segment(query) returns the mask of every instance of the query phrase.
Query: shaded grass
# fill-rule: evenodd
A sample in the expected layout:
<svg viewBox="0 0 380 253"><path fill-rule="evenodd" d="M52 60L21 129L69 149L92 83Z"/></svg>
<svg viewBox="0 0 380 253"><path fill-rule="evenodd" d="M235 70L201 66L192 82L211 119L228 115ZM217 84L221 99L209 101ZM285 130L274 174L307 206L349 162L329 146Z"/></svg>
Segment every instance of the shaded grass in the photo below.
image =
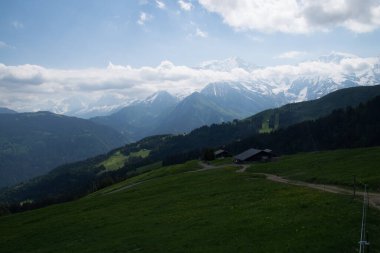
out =
<svg viewBox="0 0 380 253"><path fill-rule="evenodd" d="M144 172L144 170L151 169L156 166L162 165L158 163L142 167L136 170L142 172L142 174L138 175L119 183L113 185L104 189L102 189L88 196L95 196L93 195L103 194L118 190L127 186L141 182L158 178L166 176L173 175L193 170L196 170L201 168L199 165L197 160L192 160L183 164L173 165L151 170Z"/></svg>
<svg viewBox="0 0 380 253"><path fill-rule="evenodd" d="M144 166L142 167L140 167L135 171L139 174L144 173L154 170L158 169L162 167L162 162L160 162L162 161L158 162Z"/></svg>
<svg viewBox="0 0 380 253"><path fill-rule="evenodd" d="M202 172L186 173L181 172L195 169L196 160L186 164L162 168L139 176L154 179L119 192L105 195L101 194L73 202L4 217L0 217L0 252L133 252L293 252L309 252L353 252L357 249L360 230L361 204L343 196L292 186L270 182L264 179L254 178L248 173L236 173L232 170L216 169ZM372 245L371 252L380 252L380 212L370 209L368 217L368 227Z"/></svg>
<svg viewBox="0 0 380 253"><path fill-rule="evenodd" d="M210 161L210 164L218 166L218 165L231 164L233 162L233 158L231 157L225 157L227 158L216 159L212 161Z"/></svg>
<svg viewBox="0 0 380 253"><path fill-rule="evenodd" d="M346 186L352 186L355 175L358 185L368 184L370 189L374 191L380 191L380 147L373 147L371 148L366 148L328 151L308 153L304 153L286 156L281 157L278 161L267 163L260 163L254 164L247 170L251 172L261 172L275 174L288 178L298 180L310 182L332 184Z"/></svg>

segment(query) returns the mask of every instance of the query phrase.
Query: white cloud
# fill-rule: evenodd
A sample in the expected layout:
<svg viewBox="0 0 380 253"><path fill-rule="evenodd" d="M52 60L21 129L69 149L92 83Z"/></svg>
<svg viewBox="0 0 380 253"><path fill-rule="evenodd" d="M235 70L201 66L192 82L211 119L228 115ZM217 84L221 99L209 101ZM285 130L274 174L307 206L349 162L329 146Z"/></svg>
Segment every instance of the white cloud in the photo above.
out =
<svg viewBox="0 0 380 253"><path fill-rule="evenodd" d="M276 58L283 59L293 59L301 57L306 55L306 52L300 51L287 51L289 52L285 52L277 56Z"/></svg>
<svg viewBox="0 0 380 253"><path fill-rule="evenodd" d="M307 33L315 31L328 31L335 27L343 27L354 32L359 33L370 32L380 27L380 0L321 0L317 1L313 0L237 0L233 1L227 0L198 0L201 5L210 12L214 12L220 15L225 23L234 28L240 30L255 30L267 33L275 32L292 33Z"/></svg>
<svg viewBox="0 0 380 253"><path fill-rule="evenodd" d="M204 31L203 32L200 28L196 28L196 32L195 35L202 38L206 38L208 37L208 33Z"/></svg>
<svg viewBox="0 0 380 253"><path fill-rule="evenodd" d="M8 66L0 63L0 106L4 106L21 111L48 110L63 113L73 107L88 108L101 105L111 108L135 99L142 99L159 90L166 90L174 94L188 94L201 89L209 83L223 81L248 82L260 87L260 83L271 83L274 91L279 89L290 80L294 80L303 76L307 77L330 78L338 83L344 76L356 73L359 78L361 73L373 69L374 65L380 62L378 58L362 58L350 55L333 61L318 60L303 62L296 65L284 65L246 70L242 68L235 67L223 70L200 68L194 68L176 65L169 61L164 61L155 67L148 67L134 68L130 66L115 65L111 63L105 68L73 69L53 69L35 65L28 65ZM71 98L76 101L74 105L70 105ZM107 95L107 100L103 97Z"/></svg>
<svg viewBox="0 0 380 253"><path fill-rule="evenodd" d="M181 9L185 10L186 11L190 11L193 7L192 3L188 1L183 0L179 0L178 3Z"/></svg>
<svg viewBox="0 0 380 253"><path fill-rule="evenodd" d="M140 25L145 25L145 23L153 18L153 16L147 13L143 12L141 12L139 18L137 22Z"/></svg>
<svg viewBox="0 0 380 253"><path fill-rule="evenodd" d="M162 1L156 0L156 4L159 9L165 9L166 7L165 3Z"/></svg>

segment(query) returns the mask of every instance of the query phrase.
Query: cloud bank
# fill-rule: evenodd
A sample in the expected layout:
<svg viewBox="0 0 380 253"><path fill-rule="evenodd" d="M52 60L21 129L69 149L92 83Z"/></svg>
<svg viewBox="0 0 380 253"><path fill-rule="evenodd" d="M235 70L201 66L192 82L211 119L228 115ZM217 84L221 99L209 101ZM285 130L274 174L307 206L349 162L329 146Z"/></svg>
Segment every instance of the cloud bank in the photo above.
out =
<svg viewBox="0 0 380 253"><path fill-rule="evenodd" d="M327 31L335 27L342 27L356 33L363 33L370 32L380 27L380 0L273 0L237 0L233 1L227 0L198 0L203 7L210 12L216 13L222 17L224 22L230 26L238 30L255 30L267 33L276 32L302 34L309 33L315 31Z"/></svg>
<svg viewBox="0 0 380 253"><path fill-rule="evenodd" d="M229 81L249 83L256 85L264 83L270 85L274 91L281 91L281 87L300 77L307 77L328 78L338 83L343 80L345 76L355 74L360 80L362 73L372 73L374 68L379 68L380 64L379 58L362 58L345 54L335 55L317 60L303 62L296 65L282 65L262 68L248 69L237 66L219 68L195 68L184 66L178 66L169 61L164 61L155 67L148 67L134 68L130 66L115 65L111 63L105 68L73 69L52 69L34 65L28 65L8 66L0 63L0 105L21 111L50 110L59 113L64 113L71 111L89 110L98 107L105 110L114 108L120 105L127 104L134 100L144 98L159 90L166 90L173 94L183 96L200 90L209 83L223 81Z"/></svg>

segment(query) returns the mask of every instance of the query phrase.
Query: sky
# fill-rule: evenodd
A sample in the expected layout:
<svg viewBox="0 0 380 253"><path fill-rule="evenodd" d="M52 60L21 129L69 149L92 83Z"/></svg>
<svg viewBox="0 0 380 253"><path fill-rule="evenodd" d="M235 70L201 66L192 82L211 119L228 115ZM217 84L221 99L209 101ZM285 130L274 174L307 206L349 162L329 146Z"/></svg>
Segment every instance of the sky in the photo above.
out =
<svg viewBox="0 0 380 253"><path fill-rule="evenodd" d="M23 111L45 109L54 110L54 106L65 101L71 101L68 106L78 106L99 100L120 102L146 96L155 91L165 89L176 91L184 89L194 90L212 81L223 80L239 73L200 73L193 69L205 61L238 57L256 65L269 68L276 66L296 66L302 62L309 61L331 52L343 52L359 56L363 59L380 56L380 0L170 0L0 0L0 105Z"/></svg>

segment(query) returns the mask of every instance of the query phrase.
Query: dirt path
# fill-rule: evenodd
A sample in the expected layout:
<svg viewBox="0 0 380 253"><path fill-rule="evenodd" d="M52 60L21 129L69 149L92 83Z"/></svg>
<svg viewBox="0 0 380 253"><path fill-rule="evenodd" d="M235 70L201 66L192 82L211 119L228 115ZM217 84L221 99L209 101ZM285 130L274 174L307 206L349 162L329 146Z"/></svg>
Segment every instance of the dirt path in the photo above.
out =
<svg viewBox="0 0 380 253"><path fill-rule="evenodd" d="M221 168L230 167L238 167L241 169L239 169L235 172L241 173L245 172L249 165L245 165L231 164L226 164L217 166L202 162L203 161L199 161L198 165L199 164L202 168L194 171L192 172L196 172L208 170Z"/></svg>
<svg viewBox="0 0 380 253"><path fill-rule="evenodd" d="M258 175L264 175L267 180L292 185L306 187L336 194L352 195L352 191L347 189L332 185L326 185L309 183L301 181L291 180L276 175L264 173L252 173ZM238 167L237 173L245 173L249 165L245 164L241 165L235 164L228 164L220 165L216 166L211 164L205 163L200 161L199 164L202 168L197 170L185 172L186 173L191 173L205 171L215 169L220 169L228 167ZM369 193L369 205L379 210L380 210L380 193ZM151 180L151 179L146 180L134 183L106 193L104 194L110 194L128 189ZM359 196L363 197L364 192L357 191L355 196Z"/></svg>
<svg viewBox="0 0 380 253"><path fill-rule="evenodd" d="M278 182L293 185L306 187L315 189L328 192L337 194L352 195L352 190L350 190L336 186L332 185L325 185L309 183L301 181L290 180L276 175L263 173L256 173L254 174L265 175L267 179L276 182ZM369 199L369 204L373 207L379 210L380 210L380 193L368 193ZM356 196L361 196L362 198L365 193L360 191L356 191Z"/></svg>
<svg viewBox="0 0 380 253"><path fill-rule="evenodd" d="M301 181L290 180L276 175L264 173L253 173L259 175L265 175L266 179L272 181L286 184L306 187L327 192L338 194L351 195L352 191L347 189L332 185L325 185L309 183ZM231 164L216 166L204 163L205 162L199 162L199 164L203 168L195 171L202 171L227 167L231 166L235 166L241 168L235 171L238 173L244 173L249 166L250 165L243 165ZM380 210L380 193L369 193L369 204L376 209ZM357 191L355 196L359 196L363 197L364 192Z"/></svg>
<svg viewBox="0 0 380 253"><path fill-rule="evenodd" d="M350 191L346 189L331 185L325 185L309 183L301 181L296 181L287 179L276 175L264 173L254 173L258 175L262 175L266 176L266 179L277 182L294 185L307 187L324 191L333 193L346 194L352 194L352 191Z"/></svg>

